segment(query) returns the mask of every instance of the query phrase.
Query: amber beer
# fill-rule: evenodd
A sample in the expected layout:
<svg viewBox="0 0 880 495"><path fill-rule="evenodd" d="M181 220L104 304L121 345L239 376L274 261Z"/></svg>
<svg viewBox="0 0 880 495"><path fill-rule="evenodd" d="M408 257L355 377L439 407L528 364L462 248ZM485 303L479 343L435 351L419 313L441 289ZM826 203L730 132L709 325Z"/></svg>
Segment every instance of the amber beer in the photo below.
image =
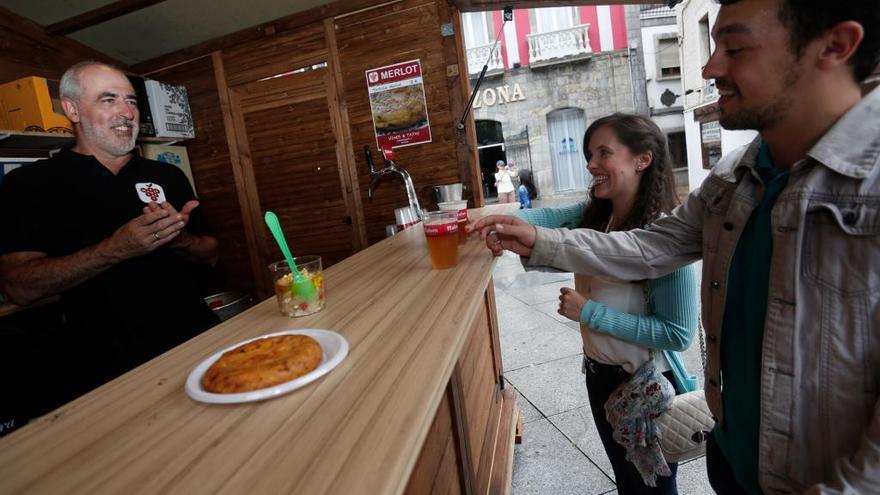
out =
<svg viewBox="0 0 880 495"><path fill-rule="evenodd" d="M437 203L441 211L448 211L457 213L459 244L465 244L467 237L466 226L468 222L467 201L465 200L458 201L453 201Z"/></svg>
<svg viewBox="0 0 880 495"><path fill-rule="evenodd" d="M457 264L458 250L458 233L457 212L438 211L427 213L423 220L424 230L427 240L428 249L433 269L444 269L453 267Z"/></svg>

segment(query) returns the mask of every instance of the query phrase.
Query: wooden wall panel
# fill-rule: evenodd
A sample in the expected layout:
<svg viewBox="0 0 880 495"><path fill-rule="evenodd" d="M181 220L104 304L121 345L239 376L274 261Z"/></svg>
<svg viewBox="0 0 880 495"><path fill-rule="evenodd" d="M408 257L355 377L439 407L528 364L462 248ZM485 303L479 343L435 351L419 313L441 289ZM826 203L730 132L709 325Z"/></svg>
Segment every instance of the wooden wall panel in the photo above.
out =
<svg viewBox="0 0 880 495"><path fill-rule="evenodd" d="M263 78L290 71L304 66L326 61L328 56L323 25L320 21L292 32L286 32L246 43L223 51L227 82L230 87L253 82Z"/></svg>
<svg viewBox="0 0 880 495"><path fill-rule="evenodd" d="M367 235L370 244L385 237L384 225L394 223L393 209L409 204L401 180L383 179L370 203L367 198L369 179L368 167L363 155L363 145L370 145L374 158L382 162L377 151L366 84L365 70L414 59L421 59L428 111L432 135L432 143L396 149L397 162L411 173L422 208L435 208L431 185L460 182L450 100L446 78L446 64L440 31L440 20L437 4L431 0L406 0L335 19L335 28L340 66L351 131L352 142L361 198L364 206Z"/></svg>
<svg viewBox="0 0 880 495"><path fill-rule="evenodd" d="M324 266L329 266L353 254L351 242L351 226L344 221L348 215L342 196L331 129L327 111L326 101L323 97L292 105L262 110L246 114L245 123L249 138L249 146L262 210L272 210L278 215L294 255L319 254L324 257ZM262 232L269 247L269 260L281 259L281 254L265 229L257 229Z"/></svg>
<svg viewBox="0 0 880 495"><path fill-rule="evenodd" d="M186 146L199 199L210 230L218 239L220 247L220 256L213 281L214 288L225 290L238 289L254 294L255 290L237 190L225 132L223 116L211 57L207 56L149 75L152 78L173 84L184 84L187 88L196 129L196 138L180 143Z"/></svg>
<svg viewBox="0 0 880 495"><path fill-rule="evenodd" d="M0 79L1 83L32 75L58 80L69 66L84 60L96 60L112 64L124 69L126 66L111 58L73 40L62 36L51 36L39 25L0 6Z"/></svg>
<svg viewBox="0 0 880 495"><path fill-rule="evenodd" d="M342 202L318 214L336 217L344 208L346 225L334 222L322 224L324 239L347 230L353 239L347 246L330 245L328 261L385 238L385 225L394 223L393 209L409 204L402 182L397 178L382 179L372 201L367 201L369 175L362 148L368 144L381 165L374 134L365 78L366 69L413 59L421 60L433 142L397 149L398 163L411 173L423 208L435 209L432 185L465 182L470 188L465 198L478 189L469 184L467 170L473 160L465 136L453 129L468 86L459 69L460 49L454 49L460 35L442 37L441 24L448 23L458 26L455 10L442 0L393 0L389 2L358 0L344 8L341 2L333 5L322 22L306 22L307 18L285 18L262 26L258 36L243 32L231 38L208 43L223 49L212 54L216 76L215 84L221 91L219 113L226 118L225 136L217 131L216 138L228 138L227 148L239 195L229 202L230 207L239 199L239 217L228 235L238 236L239 246L250 250L237 257L242 269L250 258L251 278L259 293L267 295L262 264L275 253L273 244L266 243L262 219L261 188L254 175L250 145L248 128L268 133L279 124L273 111L258 114L263 121L257 122L257 112L285 104L299 105L315 88L306 88L298 94L287 92L250 94L257 88L283 84L287 77L259 82L258 80L326 60L332 77L322 83L327 109L319 112L331 127L317 122L306 130L322 129L327 139L307 132L302 136L286 134L284 138L304 146L303 139L334 140L335 170ZM170 69L149 72L150 78L163 79L165 73L194 65L192 59ZM166 57L168 64L180 64L181 57L194 52L186 50ZM248 121L232 115L234 105L247 107ZM193 80L212 78L210 70L200 74L192 73ZM161 66L161 59L140 67ZM289 151L286 142L277 149ZM173 83L191 84L183 78ZM291 76L309 78L308 73ZM275 201L276 208L286 205Z"/></svg>
<svg viewBox="0 0 880 495"><path fill-rule="evenodd" d="M484 306L476 319L465 347L459 360L462 385L465 401L465 413L468 421L470 445L471 451L469 456L474 474L479 472L481 464L486 462L485 456L492 451L487 448L486 441L491 437L497 423L497 416L500 412L500 406L492 353L489 319ZM474 477L479 481L481 476Z"/></svg>
<svg viewBox="0 0 880 495"><path fill-rule="evenodd" d="M459 475L458 466L459 459L457 453L454 435L452 394L448 390L439 406L432 425L411 475L404 493L408 495L447 494L455 494L462 493L462 481Z"/></svg>

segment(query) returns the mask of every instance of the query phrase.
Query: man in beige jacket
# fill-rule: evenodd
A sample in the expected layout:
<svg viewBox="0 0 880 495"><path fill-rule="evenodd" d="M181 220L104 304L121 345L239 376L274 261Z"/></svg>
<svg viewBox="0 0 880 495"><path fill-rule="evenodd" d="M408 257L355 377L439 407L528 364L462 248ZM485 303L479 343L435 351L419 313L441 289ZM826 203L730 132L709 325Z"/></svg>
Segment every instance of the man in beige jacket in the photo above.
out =
<svg viewBox="0 0 880 495"><path fill-rule="evenodd" d="M725 156L679 209L645 229L605 234L593 231L537 228L511 217L488 217L474 224L496 255L506 248L526 257L528 264L635 280L658 277L695 260L703 258L702 310L707 339L706 396L717 423L707 446L707 470L714 489L720 493L880 493L880 183L880 90L862 97L859 85L877 64L880 51L880 10L874 1L724 0L712 32L717 46L702 74L719 88L720 125L728 129L757 129L761 135L750 145Z"/></svg>

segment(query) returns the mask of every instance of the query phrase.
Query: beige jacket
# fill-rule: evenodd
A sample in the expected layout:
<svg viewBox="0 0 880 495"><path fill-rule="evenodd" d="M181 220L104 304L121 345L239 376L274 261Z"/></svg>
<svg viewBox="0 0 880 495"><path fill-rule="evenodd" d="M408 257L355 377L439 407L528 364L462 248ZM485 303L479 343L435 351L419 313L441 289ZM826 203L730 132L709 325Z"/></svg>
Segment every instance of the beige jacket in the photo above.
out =
<svg viewBox="0 0 880 495"><path fill-rule="evenodd" d="M880 232L880 90L874 90L844 116L792 169L791 175L772 212L773 243L768 304L762 352L761 407L759 477L764 493L880 493ZM711 410L722 421L720 345L729 266L740 234L764 190L754 169L759 141L723 157L699 189L669 216L659 220L648 229L604 234L594 231L538 228L537 241L528 264L634 280L655 278L698 259L703 258L702 311L707 343L706 394Z"/></svg>

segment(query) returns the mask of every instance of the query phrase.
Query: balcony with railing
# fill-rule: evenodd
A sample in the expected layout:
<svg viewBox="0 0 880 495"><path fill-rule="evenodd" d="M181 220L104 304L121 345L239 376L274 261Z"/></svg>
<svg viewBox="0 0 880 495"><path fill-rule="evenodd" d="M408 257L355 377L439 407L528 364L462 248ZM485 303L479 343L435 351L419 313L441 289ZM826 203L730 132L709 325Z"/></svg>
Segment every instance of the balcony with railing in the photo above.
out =
<svg viewBox="0 0 880 495"><path fill-rule="evenodd" d="M493 44L490 44L468 48L467 52L468 70L470 75L475 76L479 74L483 67L488 62L487 76L503 73L504 67L501 51L501 44L497 43L493 51Z"/></svg>
<svg viewBox="0 0 880 495"><path fill-rule="evenodd" d="M530 67L535 67L589 58L592 54L588 33L589 24L583 24L569 28L554 31L528 34L527 39L529 50Z"/></svg>

